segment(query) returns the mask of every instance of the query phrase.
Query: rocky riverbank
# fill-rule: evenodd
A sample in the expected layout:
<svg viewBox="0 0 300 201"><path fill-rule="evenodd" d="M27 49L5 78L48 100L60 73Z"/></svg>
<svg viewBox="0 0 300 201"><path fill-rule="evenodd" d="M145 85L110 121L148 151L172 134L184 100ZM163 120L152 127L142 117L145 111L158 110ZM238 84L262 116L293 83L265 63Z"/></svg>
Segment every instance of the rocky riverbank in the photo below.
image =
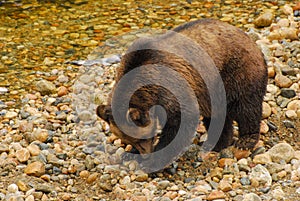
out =
<svg viewBox="0 0 300 201"><path fill-rule="evenodd" d="M95 115L94 111L97 104L105 101L114 83L115 71L119 64L119 55L111 55L116 46L102 45L108 49L107 53L101 48L94 51L88 58L72 57L62 59L69 60L64 68L58 67L45 72L41 71L36 75L37 81L32 89L24 92L20 99L21 107L15 107L11 101L0 102L0 200L155 200L159 201L178 200L216 200L220 201L227 200L243 201L260 200L285 200L298 201L300 197L300 120L300 52L298 7L285 6L280 8L280 15L269 11L262 12L260 16L253 16L253 21L247 21L244 28L251 28L248 33L262 49L268 65L269 82L265 98L261 128L262 136L257 148L253 153L228 150L218 153L201 153L199 145L193 144L185 154L162 172L147 174L140 170L136 161L121 162L120 158L124 151L131 149L110 133L108 126ZM114 53L121 54L125 43L145 33L137 31L111 40L121 45L121 49ZM46 57L42 61L45 66L57 65L59 60ZM195 142L200 141L205 132L200 124ZM150 18L151 25L155 27L155 18ZM170 12L176 12L176 6L170 8ZM76 32L67 36L77 38ZM8 62L8 59L2 57L2 61ZM62 32L60 36L68 37ZM5 48L15 44L9 43ZM101 57L110 54L106 59ZM15 90L8 88L10 93ZM206 7L211 6L207 2Z"/></svg>

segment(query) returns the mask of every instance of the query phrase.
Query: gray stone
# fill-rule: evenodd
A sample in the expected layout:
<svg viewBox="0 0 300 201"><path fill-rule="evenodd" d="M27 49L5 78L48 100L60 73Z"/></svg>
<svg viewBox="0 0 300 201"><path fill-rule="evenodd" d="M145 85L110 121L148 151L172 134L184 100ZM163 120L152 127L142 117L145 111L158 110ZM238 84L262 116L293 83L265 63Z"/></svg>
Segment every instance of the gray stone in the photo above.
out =
<svg viewBox="0 0 300 201"><path fill-rule="evenodd" d="M248 185L252 184L251 183L248 177L242 177L240 180L240 181L243 186Z"/></svg>
<svg viewBox="0 0 300 201"><path fill-rule="evenodd" d="M93 120L93 116L91 112L87 110L83 111L78 114L79 119L84 122L89 122Z"/></svg>
<svg viewBox="0 0 300 201"><path fill-rule="evenodd" d="M284 67L286 68L282 68L281 71L283 75L285 75L296 76L297 72L296 73L295 69L288 67Z"/></svg>
<svg viewBox="0 0 300 201"><path fill-rule="evenodd" d="M289 120L284 120L283 123L286 128L295 128L295 126L294 122L293 122Z"/></svg>
<svg viewBox="0 0 300 201"><path fill-rule="evenodd" d="M169 186L170 182L167 180L163 180L159 182L158 183L158 188L162 190L167 188Z"/></svg>
<svg viewBox="0 0 300 201"><path fill-rule="evenodd" d="M296 92L292 89L288 88L282 88L281 91L280 95L287 98L294 98L292 97L296 96Z"/></svg>
<svg viewBox="0 0 300 201"><path fill-rule="evenodd" d="M41 183L37 184L33 187L38 191L40 191L44 193L49 193L53 190L53 186L47 183L39 184Z"/></svg>

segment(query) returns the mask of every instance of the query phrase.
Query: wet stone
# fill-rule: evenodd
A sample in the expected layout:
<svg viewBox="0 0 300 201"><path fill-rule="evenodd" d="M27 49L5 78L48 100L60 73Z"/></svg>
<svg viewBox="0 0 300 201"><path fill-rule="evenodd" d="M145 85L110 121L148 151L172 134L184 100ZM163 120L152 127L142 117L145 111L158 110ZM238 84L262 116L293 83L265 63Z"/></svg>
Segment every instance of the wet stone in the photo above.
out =
<svg viewBox="0 0 300 201"><path fill-rule="evenodd" d="M37 89L40 93L41 92L42 95L48 95L54 93L55 93L56 89L55 85L54 84L50 82L45 80L40 80L42 81L38 81L36 84Z"/></svg>

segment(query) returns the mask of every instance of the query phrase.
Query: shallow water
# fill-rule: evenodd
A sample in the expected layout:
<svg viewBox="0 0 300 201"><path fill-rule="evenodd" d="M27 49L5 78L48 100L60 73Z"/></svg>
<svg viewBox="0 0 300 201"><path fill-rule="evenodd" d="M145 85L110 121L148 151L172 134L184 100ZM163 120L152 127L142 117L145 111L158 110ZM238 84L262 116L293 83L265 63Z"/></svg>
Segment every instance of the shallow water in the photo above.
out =
<svg viewBox="0 0 300 201"><path fill-rule="evenodd" d="M0 91L0 100L13 105L20 102L21 95L28 92L32 93L36 92L34 82L42 78L51 80L53 76L50 72L54 69L65 72L76 72L77 68L65 63L69 61L86 59L97 47L101 47L106 39L128 33L146 28L159 29L169 29L182 23L200 18L206 18L210 17L217 18L247 30L253 26L252 21L266 9L271 9L280 17L279 7L290 1L233 1L229 0L183 1L132 1L90 1L84 0L62 1L9 1L1 0L0 5L0 87L4 87ZM104 48L98 48L99 55L105 55ZM124 37L123 40L133 40L129 37ZM110 47L112 51L108 53L114 53L114 48Z"/></svg>

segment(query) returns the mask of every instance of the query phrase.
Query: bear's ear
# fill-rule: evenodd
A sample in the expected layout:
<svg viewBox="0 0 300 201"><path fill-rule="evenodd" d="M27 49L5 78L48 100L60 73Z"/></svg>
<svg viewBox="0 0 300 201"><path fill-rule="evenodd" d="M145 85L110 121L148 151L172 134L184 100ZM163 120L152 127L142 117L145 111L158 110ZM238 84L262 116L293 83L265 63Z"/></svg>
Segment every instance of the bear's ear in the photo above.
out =
<svg viewBox="0 0 300 201"><path fill-rule="evenodd" d="M140 110L136 108L129 108L127 112L127 113L126 117L128 122L132 121L138 126L147 126L150 122L149 114L145 112L143 112Z"/></svg>
<svg viewBox="0 0 300 201"><path fill-rule="evenodd" d="M96 112L99 117L105 121L109 123L109 119L111 115L111 106L109 105L99 105L96 110Z"/></svg>

